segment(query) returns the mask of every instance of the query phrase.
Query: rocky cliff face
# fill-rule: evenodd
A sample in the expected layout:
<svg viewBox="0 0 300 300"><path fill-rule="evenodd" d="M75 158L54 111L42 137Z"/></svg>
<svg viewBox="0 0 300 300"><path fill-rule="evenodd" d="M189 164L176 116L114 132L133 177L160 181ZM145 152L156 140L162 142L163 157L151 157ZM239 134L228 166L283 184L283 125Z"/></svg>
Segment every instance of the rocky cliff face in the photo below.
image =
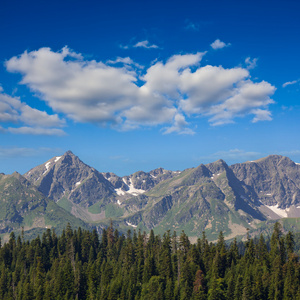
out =
<svg viewBox="0 0 300 300"><path fill-rule="evenodd" d="M270 219L278 219L286 217L300 217L300 166L289 159L289 158L277 155L270 155L270 156L254 161L241 164L235 164L230 167L238 179L246 184L249 190L252 190L254 196L257 201L259 209L262 213Z"/></svg>
<svg viewBox="0 0 300 300"><path fill-rule="evenodd" d="M55 157L43 164L32 169L24 175L27 179L37 186L40 191L45 195L56 202L65 197L74 203L79 204L84 207L88 207L94 204L104 198L108 198L114 196L114 190L113 186L109 181L105 179L101 173L85 164L76 156L71 151L67 151L63 156Z"/></svg>
<svg viewBox="0 0 300 300"><path fill-rule="evenodd" d="M278 205L279 208L285 209L293 205L298 205L300 202L300 166L291 161L289 158L277 155L271 155L256 161L239 164L235 164L230 167L238 179L246 184L249 188L253 190L257 199L263 204L271 206Z"/></svg>

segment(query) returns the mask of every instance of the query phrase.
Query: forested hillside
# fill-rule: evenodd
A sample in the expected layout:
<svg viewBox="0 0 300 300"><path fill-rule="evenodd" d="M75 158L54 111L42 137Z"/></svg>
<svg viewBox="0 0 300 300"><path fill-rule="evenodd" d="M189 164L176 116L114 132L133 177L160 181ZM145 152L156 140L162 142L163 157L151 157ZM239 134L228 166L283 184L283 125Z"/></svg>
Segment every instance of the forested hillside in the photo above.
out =
<svg viewBox="0 0 300 300"><path fill-rule="evenodd" d="M178 236L174 233L166 232L162 237L154 235L153 230L149 235L128 231L126 236L120 234L111 226L104 231L100 238L96 231L74 230L69 225L59 237L49 229L42 236L30 241L24 241L23 235L16 237L12 231L9 242L0 247L0 299L129 299L133 300L142 299L181 299L300 299L300 268L298 257L294 252L294 237L292 233L282 236L280 224L276 222L271 239L267 243L262 236L258 239L248 239L245 243L233 241L229 246L225 244L222 231L216 244L208 243L204 233L196 244L191 244L184 231Z"/></svg>

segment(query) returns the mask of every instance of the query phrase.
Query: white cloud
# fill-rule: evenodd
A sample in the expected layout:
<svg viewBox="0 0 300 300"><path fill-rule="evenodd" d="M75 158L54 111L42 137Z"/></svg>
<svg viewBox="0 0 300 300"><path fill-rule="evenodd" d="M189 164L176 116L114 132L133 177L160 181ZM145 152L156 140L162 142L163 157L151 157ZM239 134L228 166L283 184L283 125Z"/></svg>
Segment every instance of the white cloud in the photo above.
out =
<svg viewBox="0 0 300 300"><path fill-rule="evenodd" d="M32 127L25 126L23 127L16 127L18 128L11 127L7 128L7 131L11 133L18 134L22 134L41 135L55 135L62 136L67 134L63 131L63 130L55 128L50 128Z"/></svg>
<svg viewBox="0 0 300 300"><path fill-rule="evenodd" d="M51 148L39 147L41 148L36 148L16 147L1 147L0 145L0 158L17 157L33 157L46 153L59 153L63 151L61 149Z"/></svg>
<svg viewBox="0 0 300 300"><path fill-rule="evenodd" d="M21 134L40 135L47 135L52 136L50 135L63 136L67 134L63 131L64 130L53 128L45 128L35 127L31 127L23 126L25 127L21 127L15 128L11 127L7 128L7 131L14 134Z"/></svg>
<svg viewBox="0 0 300 300"><path fill-rule="evenodd" d="M281 86L284 88L289 85L293 85L297 83L299 80L296 80L292 81L286 82Z"/></svg>
<svg viewBox="0 0 300 300"><path fill-rule="evenodd" d="M257 83L251 82L249 70L242 68L236 68L226 69L221 66L199 65L206 52L199 52L195 54L184 54L171 56L166 62L156 61L139 76L141 71L139 66L128 57L110 60L105 63L85 60L79 55L66 47L57 53L48 48L42 48L36 51L26 52L19 56L12 58L5 63L8 71L21 73L23 77L21 83L28 86L56 112L64 113L67 117L79 122L89 122L101 125L110 125L117 129L129 130L144 126L166 125L164 133L174 132L192 134L192 130L188 128L191 118L199 116L207 116L212 125L219 125L233 122L236 117L242 117L248 115L254 115L253 122L272 119L267 106L274 102L269 97L276 91L272 85L264 81ZM26 113L32 114L37 113L41 118L36 118L37 123L42 121L42 113L26 108L23 113L24 120L30 125L39 125L30 123L29 118L26 119ZM49 126L60 120L55 115L46 117ZM11 110L9 117L14 119L15 115Z"/></svg>
<svg viewBox="0 0 300 300"><path fill-rule="evenodd" d="M20 101L19 97L13 97L3 93L3 88L0 91L0 122L10 124L8 123L13 123L19 125L26 125L26 129L28 126L34 126L30 129L37 132L36 127L40 128L39 132L41 128L47 128L46 131L50 131L49 127L60 127L64 125L66 121L59 119L58 114L50 115L44 111L33 108L26 104ZM16 128L12 131L2 127L2 133L7 131L11 132L19 130L21 128ZM62 130L52 128L51 130L54 132L60 132L60 136L62 131Z"/></svg>
<svg viewBox="0 0 300 300"><path fill-rule="evenodd" d="M101 62L91 61L84 61L80 59L69 59L70 56L74 56L71 50L66 51L54 52L49 48L42 48L37 51L25 52L20 56L11 58L6 64L8 70L22 73L24 75L21 83L28 85L34 91L40 94L40 97L45 100L56 111L64 113L70 118L77 121L104 124L108 122L113 123L121 122L116 114L117 111L122 111L131 106L138 93L138 88L133 82L137 80L135 73L125 68L120 68L112 67Z"/></svg>
<svg viewBox="0 0 300 300"><path fill-rule="evenodd" d="M122 49L126 49L124 50L129 49L129 46L128 45L124 45L120 44L119 47Z"/></svg>
<svg viewBox="0 0 300 300"><path fill-rule="evenodd" d="M204 156L199 158L202 159L209 160L209 161L217 159L222 159L226 161L232 161L236 162L238 161L240 162L250 160L254 160L259 158L263 155L259 152L255 152L247 151L239 149L231 149L227 151L219 151L208 156Z"/></svg>
<svg viewBox="0 0 300 300"><path fill-rule="evenodd" d="M245 60L245 62L247 66L247 68L248 70L253 69L257 66L257 62L258 60L257 58L253 58L252 61L250 57L247 57Z"/></svg>
<svg viewBox="0 0 300 300"><path fill-rule="evenodd" d="M254 123L258 122L259 121L270 121L272 120L271 113L270 111L261 109L255 109L253 110L252 111L252 112L255 116L252 121Z"/></svg>
<svg viewBox="0 0 300 300"><path fill-rule="evenodd" d="M129 66L134 66L141 69L144 68L144 67L139 64L134 62L130 57L126 57L122 58L123 57L118 57L114 60L108 60L107 63L110 64L119 64L117 63L123 64Z"/></svg>
<svg viewBox="0 0 300 300"><path fill-rule="evenodd" d="M278 153L285 156L295 156L300 157L300 150L293 150L289 151L279 151L275 153Z"/></svg>
<svg viewBox="0 0 300 300"><path fill-rule="evenodd" d="M225 69L221 66L217 67L209 65L197 69L194 73L188 70L182 73L182 78L181 83L182 91L189 97L181 100L181 106L187 113L196 114L206 113L215 104L220 103L225 101L236 94L238 89L236 85L249 76L249 72L246 70L241 68Z"/></svg>
<svg viewBox="0 0 300 300"><path fill-rule="evenodd" d="M168 95L169 98L180 100L181 98L181 93L179 85L181 85L182 80L182 76L184 71L189 72L189 67L194 66L199 64L202 58L205 53L199 52L195 54L177 55L172 56L165 64L162 62L157 62L148 69L146 74L142 79L146 82L143 88L153 92L160 95Z"/></svg>
<svg viewBox="0 0 300 300"><path fill-rule="evenodd" d="M232 44L228 43L227 44L222 41L218 39L216 39L210 46L215 50L225 48L223 47L227 47L231 45Z"/></svg>
<svg viewBox="0 0 300 300"><path fill-rule="evenodd" d="M20 109L21 114L20 116L20 120L26 124L33 126L53 127L62 126L64 123L64 121L60 120L58 116L59 115L48 115L45 111L41 111L30 107L30 106L26 105L22 105Z"/></svg>
<svg viewBox="0 0 300 300"><path fill-rule="evenodd" d="M175 133L191 135L195 134L195 132L191 129L187 127L188 125L188 123L183 115L178 113L179 114L176 114L174 118L174 122L172 126L168 128L165 128L164 133L164 134Z"/></svg>
<svg viewBox="0 0 300 300"><path fill-rule="evenodd" d="M145 41L141 41L135 44L133 47L137 48L141 47L142 48L151 49L155 49L160 48L157 45L153 44L151 45L148 40L143 40Z"/></svg>
<svg viewBox="0 0 300 300"><path fill-rule="evenodd" d="M266 107L274 102L270 97L275 91L275 87L268 83L264 81L258 83L254 83L249 80L238 83L238 87L232 90L232 95L222 103L209 107L206 113L208 116L212 116L209 121L214 125L221 125L233 122L234 117L242 117L249 114L254 114L255 116L252 122L256 122L260 120L271 120L270 113L267 109L263 110L257 109L261 107Z"/></svg>

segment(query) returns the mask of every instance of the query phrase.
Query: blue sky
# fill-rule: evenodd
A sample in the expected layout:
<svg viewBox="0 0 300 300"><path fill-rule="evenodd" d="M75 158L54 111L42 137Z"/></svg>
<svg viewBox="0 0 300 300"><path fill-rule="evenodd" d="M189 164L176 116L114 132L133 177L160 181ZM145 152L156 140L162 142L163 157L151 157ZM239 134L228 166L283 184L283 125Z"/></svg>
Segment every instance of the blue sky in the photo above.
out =
<svg viewBox="0 0 300 300"><path fill-rule="evenodd" d="M300 62L299 58L300 36L299 1L163 1L4 1L0 5L0 32L1 36L0 61L0 171L8 174L16 171L23 173L52 157L71 150L85 162L101 171L111 171L119 175L127 175L139 170L147 171L159 167L174 170L192 167L222 158L230 164L259 158L271 154L287 155L296 162L300 162L299 119Z"/></svg>

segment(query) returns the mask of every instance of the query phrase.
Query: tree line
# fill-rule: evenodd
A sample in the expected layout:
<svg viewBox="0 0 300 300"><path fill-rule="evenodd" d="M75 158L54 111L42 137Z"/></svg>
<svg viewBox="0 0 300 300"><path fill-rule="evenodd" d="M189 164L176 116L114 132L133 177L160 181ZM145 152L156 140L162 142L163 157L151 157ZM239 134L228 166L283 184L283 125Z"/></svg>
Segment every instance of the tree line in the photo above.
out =
<svg viewBox="0 0 300 300"><path fill-rule="evenodd" d="M256 239L249 238L244 242L233 241L227 245L221 231L217 243L209 243L204 232L195 244L191 244L187 235L183 232L179 235L167 231L161 237L152 231L148 234L129 230L126 235L119 233L112 225L103 231L100 237L95 230L91 232L80 228L73 230L69 224L58 237L53 230L48 229L42 236L26 242L23 235L16 237L12 231L9 241L0 247L0 299L72 299L135 300L142 299L157 300L224 299L236 300L267 299L300 299L300 268L298 256L294 251L294 235L290 232L286 235L282 234L281 225L276 223L270 240L266 241L262 235Z"/></svg>

